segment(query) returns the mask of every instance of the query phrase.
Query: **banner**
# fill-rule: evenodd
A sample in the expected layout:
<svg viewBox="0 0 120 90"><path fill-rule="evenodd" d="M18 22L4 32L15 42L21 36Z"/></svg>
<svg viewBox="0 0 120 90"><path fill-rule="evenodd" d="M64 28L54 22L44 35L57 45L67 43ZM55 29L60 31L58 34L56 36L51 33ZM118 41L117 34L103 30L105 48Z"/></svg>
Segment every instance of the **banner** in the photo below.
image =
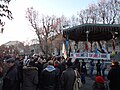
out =
<svg viewBox="0 0 120 90"><path fill-rule="evenodd" d="M70 53L70 58L75 57L75 58L88 59L86 58L91 59L99 59L110 60L110 54L106 54L100 53L98 54L94 53L90 53L84 52L82 53L77 53L73 54L75 53ZM74 55L74 56L73 57L73 55Z"/></svg>
<svg viewBox="0 0 120 90"><path fill-rule="evenodd" d="M67 58L67 54L64 42L63 44L62 49L62 54L65 59Z"/></svg>

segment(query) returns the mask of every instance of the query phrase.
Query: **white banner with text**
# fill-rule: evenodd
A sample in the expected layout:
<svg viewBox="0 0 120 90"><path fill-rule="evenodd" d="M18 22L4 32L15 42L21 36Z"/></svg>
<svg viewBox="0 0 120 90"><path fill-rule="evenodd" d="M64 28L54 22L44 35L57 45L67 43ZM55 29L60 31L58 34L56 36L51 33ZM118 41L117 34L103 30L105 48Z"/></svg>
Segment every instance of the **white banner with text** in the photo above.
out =
<svg viewBox="0 0 120 90"><path fill-rule="evenodd" d="M83 52L85 53L70 53L70 58L74 58L72 57L76 58L87 59L87 58L90 59L99 59L110 60L110 54L106 54L100 53L99 54L93 53L89 53Z"/></svg>

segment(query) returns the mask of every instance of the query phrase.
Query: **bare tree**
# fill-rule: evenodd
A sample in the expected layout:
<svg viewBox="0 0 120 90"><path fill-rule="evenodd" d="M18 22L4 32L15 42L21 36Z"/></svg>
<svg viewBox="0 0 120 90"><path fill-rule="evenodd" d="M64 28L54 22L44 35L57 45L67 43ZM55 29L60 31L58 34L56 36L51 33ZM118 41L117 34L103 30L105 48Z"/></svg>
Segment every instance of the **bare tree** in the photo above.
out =
<svg viewBox="0 0 120 90"><path fill-rule="evenodd" d="M98 15L98 6L96 4L93 4L89 5L89 7L87 11L85 12L89 14L87 14L88 16L86 17L89 17L89 21L88 19L89 23L93 23L94 24L98 22L99 22Z"/></svg>
<svg viewBox="0 0 120 90"><path fill-rule="evenodd" d="M43 55L44 53L47 58L48 54L50 54L49 47L50 42L48 41L53 40L54 40L56 35L60 34L61 32L60 33L60 29L59 27L61 22L60 18L55 17L54 15L50 17L51 16L43 16L39 18L39 15L37 11L33 9L33 7L29 8L28 8L26 13L26 17L30 23L36 34L39 41L40 47L43 53Z"/></svg>
<svg viewBox="0 0 120 90"><path fill-rule="evenodd" d="M116 0L99 0L99 2L95 4L90 4L88 8L88 9L81 10L77 15L79 16L79 20L80 24L89 23L96 23L111 24L115 24L120 22L120 18L119 20L120 14L119 15L120 11L120 1Z"/></svg>
<svg viewBox="0 0 120 90"><path fill-rule="evenodd" d="M13 13L9 10L8 6L11 0L0 0L1 4L0 2L0 26L1 32L2 34L4 29L5 23L4 18L6 18L6 17L10 20L12 20L13 19L12 14Z"/></svg>
<svg viewBox="0 0 120 90"><path fill-rule="evenodd" d="M104 24L106 23L109 24L115 24L116 22L116 20L120 12L119 7L120 9L120 6L119 1L115 0L108 0L110 1L105 0L101 0L98 2L99 16L99 17Z"/></svg>
<svg viewBox="0 0 120 90"><path fill-rule="evenodd" d="M86 10L82 10L76 14L79 16L79 23L81 24L88 23L89 16L88 12L89 14L88 9L84 9Z"/></svg>

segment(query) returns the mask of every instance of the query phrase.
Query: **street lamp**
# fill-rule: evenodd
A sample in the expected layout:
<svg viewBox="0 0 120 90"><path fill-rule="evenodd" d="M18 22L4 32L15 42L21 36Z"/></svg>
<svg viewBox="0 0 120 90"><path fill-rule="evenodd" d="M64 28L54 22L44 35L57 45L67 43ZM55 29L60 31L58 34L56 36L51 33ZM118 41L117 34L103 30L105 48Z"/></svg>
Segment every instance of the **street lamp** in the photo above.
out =
<svg viewBox="0 0 120 90"><path fill-rule="evenodd" d="M87 29L86 34L86 44L87 56L87 61L88 59L88 37L89 31Z"/></svg>
<svg viewBox="0 0 120 90"><path fill-rule="evenodd" d="M87 49L88 47L88 37L89 31L87 29L86 34L86 39ZM88 48L87 51L88 53Z"/></svg>

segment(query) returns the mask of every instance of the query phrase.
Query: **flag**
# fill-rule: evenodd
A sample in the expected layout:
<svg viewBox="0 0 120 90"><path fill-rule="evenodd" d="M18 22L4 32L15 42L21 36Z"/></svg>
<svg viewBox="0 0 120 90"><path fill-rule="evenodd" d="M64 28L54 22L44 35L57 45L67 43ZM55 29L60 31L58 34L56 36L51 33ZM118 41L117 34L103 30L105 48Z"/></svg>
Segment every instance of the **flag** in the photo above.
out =
<svg viewBox="0 0 120 90"><path fill-rule="evenodd" d="M112 56L116 55L115 54L115 41L116 40L112 39L112 45L113 49L111 55Z"/></svg>
<svg viewBox="0 0 120 90"><path fill-rule="evenodd" d="M63 42L62 50L62 54L65 59L67 58L66 47L65 49L65 44Z"/></svg>
<svg viewBox="0 0 120 90"><path fill-rule="evenodd" d="M108 53L105 43L103 43L102 48L103 53Z"/></svg>
<svg viewBox="0 0 120 90"><path fill-rule="evenodd" d="M111 54L111 56L114 56L115 55L115 51L113 50Z"/></svg>
<svg viewBox="0 0 120 90"><path fill-rule="evenodd" d="M89 43L85 42L85 50L88 51L89 47L88 49L88 44Z"/></svg>
<svg viewBox="0 0 120 90"><path fill-rule="evenodd" d="M73 63L75 61L76 57L75 52L73 52L72 61Z"/></svg>
<svg viewBox="0 0 120 90"><path fill-rule="evenodd" d="M115 41L116 40L112 39L112 44L114 52L115 50Z"/></svg>
<svg viewBox="0 0 120 90"><path fill-rule="evenodd" d="M98 48L96 46L95 53L95 54L99 54L100 53Z"/></svg>

